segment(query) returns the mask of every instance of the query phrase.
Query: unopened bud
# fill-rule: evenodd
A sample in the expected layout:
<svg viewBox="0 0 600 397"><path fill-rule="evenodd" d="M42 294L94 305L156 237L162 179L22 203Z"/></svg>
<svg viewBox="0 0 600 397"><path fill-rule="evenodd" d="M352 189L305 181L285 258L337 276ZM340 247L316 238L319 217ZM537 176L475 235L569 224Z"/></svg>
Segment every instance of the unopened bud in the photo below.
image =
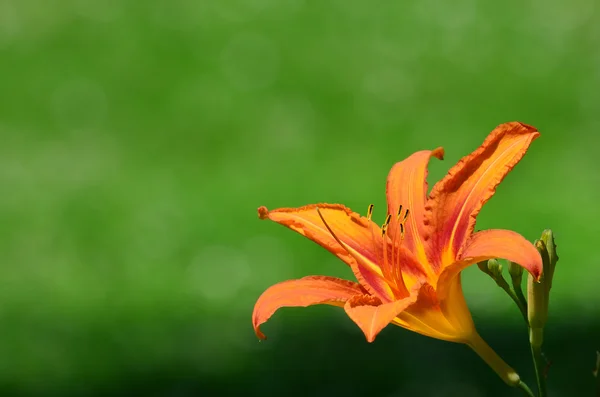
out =
<svg viewBox="0 0 600 397"><path fill-rule="evenodd" d="M482 261L477 263L478 268L483 272L486 274L491 276L491 274L488 268L488 261L486 260L487 261Z"/></svg>
<svg viewBox="0 0 600 397"><path fill-rule="evenodd" d="M500 262L496 259L491 259L487 261L487 269L491 278L495 281L497 285L506 291L509 292L510 287L503 276L503 267Z"/></svg>
<svg viewBox="0 0 600 397"><path fill-rule="evenodd" d="M514 287L519 286L521 285L523 273L524 269L518 264L513 262L509 262L508 270L512 280L513 284Z"/></svg>
<svg viewBox="0 0 600 397"><path fill-rule="evenodd" d="M536 240L534 244L541 256L543 264L543 272L540 279L537 283L531 274L528 275L528 319L530 327L530 341L533 346L541 346L543 339L543 329L547 320L548 306L548 286L546 280L546 272L549 267L549 257L546 245L543 240Z"/></svg>
<svg viewBox="0 0 600 397"><path fill-rule="evenodd" d="M545 280L549 291L552 286L553 277L558 258L559 260L556 250L556 246L552 230L546 229L542 234L541 239L544 243L546 247L548 254L549 261L548 265L548 269L544 268Z"/></svg>
<svg viewBox="0 0 600 397"><path fill-rule="evenodd" d="M479 262L478 266L483 272L487 274L495 281L497 285L505 291L517 305L526 322L528 322L526 310L527 303L523 294L521 287L521 281L523 272L521 267L509 261L509 270L513 283L514 291L509 285L503 275L503 265L496 259L490 259L485 262ZM512 269L515 265L521 270ZM515 275L518 280L518 284L515 284Z"/></svg>
<svg viewBox="0 0 600 397"><path fill-rule="evenodd" d="M488 260L488 269L494 279L498 279L503 277L502 274L503 268L499 261L495 259L492 259Z"/></svg>

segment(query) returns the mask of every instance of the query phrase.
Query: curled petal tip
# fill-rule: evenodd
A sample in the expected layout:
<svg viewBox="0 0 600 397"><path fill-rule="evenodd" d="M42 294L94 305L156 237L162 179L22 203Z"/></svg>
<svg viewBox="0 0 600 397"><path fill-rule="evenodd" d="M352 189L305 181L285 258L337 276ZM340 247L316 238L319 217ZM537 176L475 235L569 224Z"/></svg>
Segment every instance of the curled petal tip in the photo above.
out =
<svg viewBox="0 0 600 397"><path fill-rule="evenodd" d="M261 332L259 328L260 327L256 327L255 329L255 333L259 341L263 341L267 339L266 335Z"/></svg>
<svg viewBox="0 0 600 397"><path fill-rule="evenodd" d="M440 160L443 160L444 158L445 152L443 147L438 147L431 152L431 156L432 156Z"/></svg>
<svg viewBox="0 0 600 397"><path fill-rule="evenodd" d="M267 208L264 206L260 206L258 209L258 215L261 220L267 219L268 217L269 212Z"/></svg>
<svg viewBox="0 0 600 397"><path fill-rule="evenodd" d="M517 123L531 132L538 132L536 127L532 126L522 122L515 122Z"/></svg>
<svg viewBox="0 0 600 397"><path fill-rule="evenodd" d="M544 268L542 256L540 254L540 259L539 263L534 263L527 267L523 266L533 278L533 280L537 283L541 282L542 279L544 275Z"/></svg>

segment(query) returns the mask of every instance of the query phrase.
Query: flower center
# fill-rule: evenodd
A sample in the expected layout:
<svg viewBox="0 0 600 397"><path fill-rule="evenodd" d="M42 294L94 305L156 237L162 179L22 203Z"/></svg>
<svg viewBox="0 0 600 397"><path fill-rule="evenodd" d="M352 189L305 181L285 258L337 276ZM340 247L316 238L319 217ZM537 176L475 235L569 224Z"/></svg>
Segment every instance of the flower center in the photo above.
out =
<svg viewBox="0 0 600 397"><path fill-rule="evenodd" d="M404 207L400 206L395 217L390 214L387 215L384 223L381 228L381 241L379 241L379 236L375 236L375 223L371 220L374 206L372 204L368 206L367 217L367 221L371 234L372 250L372 254L375 258L375 262L347 246L336 234L325 219L319 207L315 208L318 214L327 230L339 245L361 266L365 266L371 270L387 284L394 299L401 299L410 295L405 283L402 271L401 260L401 250L405 227L404 226L409 214L409 210L402 211Z"/></svg>

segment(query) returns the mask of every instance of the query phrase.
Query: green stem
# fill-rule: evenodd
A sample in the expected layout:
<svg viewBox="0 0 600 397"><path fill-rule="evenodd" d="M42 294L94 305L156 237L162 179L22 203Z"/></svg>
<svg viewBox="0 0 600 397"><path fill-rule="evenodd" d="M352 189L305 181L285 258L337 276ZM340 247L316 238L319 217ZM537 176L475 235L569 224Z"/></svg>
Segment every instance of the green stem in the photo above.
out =
<svg viewBox="0 0 600 397"><path fill-rule="evenodd" d="M514 290L517 298L521 303L520 308L522 312L525 317L527 316L527 301L520 286L513 285Z"/></svg>
<svg viewBox="0 0 600 397"><path fill-rule="evenodd" d="M520 381L520 382L517 387L521 389L524 393L526 395L530 397L535 397L534 393L531 390L524 382Z"/></svg>
<svg viewBox="0 0 600 397"><path fill-rule="evenodd" d="M512 284L512 288L515 294L521 304L518 306L525 309L524 312L527 313L527 301L524 295L522 288L523 269L516 264L511 261L509 267L509 271L511 278ZM515 267L520 270L521 271L516 271Z"/></svg>
<svg viewBox="0 0 600 397"><path fill-rule="evenodd" d="M490 346L482 339L478 333L474 333L466 344L470 347L492 368L507 385L521 389L530 397L534 397L534 395L529 388L520 378L516 371L500 358Z"/></svg>
<svg viewBox="0 0 600 397"><path fill-rule="evenodd" d="M522 296L523 295L520 290L516 294L513 290L509 289L507 292L509 295L517 305L519 309L526 324L529 325L529 323L527 313L527 308L526 303L524 306L523 302L518 295L520 291ZM523 300L524 300L524 296L523 296Z"/></svg>
<svg viewBox="0 0 600 397"><path fill-rule="evenodd" d="M596 397L600 397L600 350L595 353L597 354L596 367L594 371L594 375L596 378Z"/></svg>
<svg viewBox="0 0 600 397"><path fill-rule="evenodd" d="M521 289L519 287L516 293L503 278L495 280L498 286L502 288L516 304L520 311L525 322L529 326L527 311L527 306L526 300Z"/></svg>
<svg viewBox="0 0 600 397"><path fill-rule="evenodd" d="M541 349L541 342L542 340L541 335L542 329L530 329L530 340L531 352L534 365L535 372L538 389L538 397L546 397L547 395L546 380L544 374L544 361ZM540 343L532 342L539 339Z"/></svg>

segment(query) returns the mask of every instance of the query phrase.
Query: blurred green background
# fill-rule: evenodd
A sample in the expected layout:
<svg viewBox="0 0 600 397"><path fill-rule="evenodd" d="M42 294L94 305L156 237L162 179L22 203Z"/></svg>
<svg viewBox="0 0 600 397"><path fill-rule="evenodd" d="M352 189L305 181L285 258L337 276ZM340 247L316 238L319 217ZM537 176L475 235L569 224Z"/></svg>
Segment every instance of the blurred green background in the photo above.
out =
<svg viewBox="0 0 600 397"><path fill-rule="evenodd" d="M600 4L593 0L478 1L242 0L1 0L0 17L0 396L284 396L517 396L520 392L509 389L466 347L430 339L388 326L372 345L339 308L281 309L263 329L270 340L258 343L249 320L258 294L275 282L311 274L352 277L347 267L316 245L275 224L258 221L256 207L296 206L318 202L341 202L362 213L374 202L377 221L383 221L385 177L391 166L415 151L444 146L447 159L431 163L430 183L437 181L458 159L474 150L497 124L516 119L536 126L543 134L481 212L477 227L515 229L533 241L547 226L555 229L561 259L554 283L546 350L551 361L548 384L552 396L594 395L593 367L600 328L598 225L600 218L600 168L597 163L600 134ZM473 267L465 273L465 295L482 336L534 387L525 329L515 307L493 282Z"/></svg>

